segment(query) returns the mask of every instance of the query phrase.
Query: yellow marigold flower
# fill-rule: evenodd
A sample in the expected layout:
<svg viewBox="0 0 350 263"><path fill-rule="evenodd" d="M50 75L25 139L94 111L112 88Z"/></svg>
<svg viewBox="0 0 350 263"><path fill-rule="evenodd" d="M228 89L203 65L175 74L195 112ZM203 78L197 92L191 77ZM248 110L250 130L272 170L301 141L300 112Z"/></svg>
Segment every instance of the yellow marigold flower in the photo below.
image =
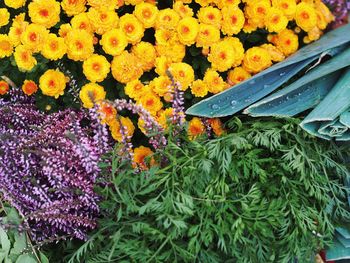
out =
<svg viewBox="0 0 350 263"><path fill-rule="evenodd" d="M182 44L189 46L195 43L196 38L199 30L199 24L198 24L196 19L192 17L185 17L179 21L179 23L177 27L177 31L179 40Z"/></svg>
<svg viewBox="0 0 350 263"><path fill-rule="evenodd" d="M175 0L175 3L179 1L180 1L186 4L189 4L193 1L191 0Z"/></svg>
<svg viewBox="0 0 350 263"><path fill-rule="evenodd" d="M110 64L105 57L101 55L93 54L93 55L83 62L83 72L87 79L92 82L100 82L104 80L107 76L110 71Z"/></svg>
<svg viewBox="0 0 350 263"><path fill-rule="evenodd" d="M285 56L288 56L292 54L298 50L299 44L298 36L291 30L287 29L284 30L278 34L276 38L274 38L275 42L271 42L276 45L277 48L281 51L282 51Z"/></svg>
<svg viewBox="0 0 350 263"><path fill-rule="evenodd" d="M8 93L9 89L9 85L6 81L2 80L0 80L0 95L4 95Z"/></svg>
<svg viewBox="0 0 350 263"><path fill-rule="evenodd" d="M175 81L179 81L181 90L185 91L194 80L194 72L193 68L189 64L181 62L171 64L169 70L172 74L175 80Z"/></svg>
<svg viewBox="0 0 350 263"><path fill-rule="evenodd" d="M159 75L166 75L166 72L172 63L171 59L166 57L167 56L159 56L161 57L157 57L155 63L155 72Z"/></svg>
<svg viewBox="0 0 350 263"><path fill-rule="evenodd" d="M9 36L8 35L0 34L0 58L2 58L7 57L12 55L13 51L13 45Z"/></svg>
<svg viewBox="0 0 350 263"><path fill-rule="evenodd" d="M110 125L111 122L116 118L117 112L117 111L114 106L110 103L106 101L99 101L95 103L98 105L98 112L101 119L101 123L104 124Z"/></svg>
<svg viewBox="0 0 350 263"><path fill-rule="evenodd" d="M310 5L304 2L302 2L297 5L296 9L295 20L297 25L303 30L307 32L314 28L317 24L317 17L315 9Z"/></svg>
<svg viewBox="0 0 350 263"><path fill-rule="evenodd" d="M258 27L258 25L254 23L251 19L247 19L246 18L245 23L243 27L243 31L246 33L251 33L255 31L256 31L256 30Z"/></svg>
<svg viewBox="0 0 350 263"><path fill-rule="evenodd" d="M22 90L26 95L30 96L37 92L38 88L37 84L34 81L30 80L25 80L22 86Z"/></svg>
<svg viewBox="0 0 350 263"><path fill-rule="evenodd" d="M56 0L33 0L28 6L28 13L31 20L34 23L45 26L46 28L50 28L55 25L60 21L60 3L55 1Z"/></svg>
<svg viewBox="0 0 350 263"><path fill-rule="evenodd" d="M158 111L162 109L163 105L159 96L152 92L149 92L145 94L138 100L138 104L141 104L146 110L150 112L150 114L154 116L156 115Z"/></svg>
<svg viewBox="0 0 350 263"><path fill-rule="evenodd" d="M133 136L135 129L135 128L130 118L126 117L120 117L120 120L116 119L113 119L109 124L109 128L111 132L113 139L119 142L122 142L123 138L123 136L121 132L121 130L120 123L123 127L124 134L126 137L126 138L130 138Z"/></svg>
<svg viewBox="0 0 350 263"><path fill-rule="evenodd" d="M206 85L207 85L208 89L208 91L214 94L218 93L228 88L228 85L223 79L216 71L212 69L208 69L205 73L203 80Z"/></svg>
<svg viewBox="0 0 350 263"><path fill-rule="evenodd" d="M90 8L87 14L91 24L95 30L97 34L101 35L110 30L116 27L119 21L119 17L115 11L109 10L106 8L102 8L98 9L94 8Z"/></svg>
<svg viewBox="0 0 350 263"><path fill-rule="evenodd" d="M162 128L166 129L168 128L168 124L171 123L171 119L174 113L174 109L170 107L171 108L167 108L164 110L162 110L158 112L157 121L161 126Z"/></svg>
<svg viewBox="0 0 350 263"><path fill-rule="evenodd" d="M125 34L129 43L134 44L135 44L141 41L141 39L144 35L144 28L142 24L134 15L130 14L124 14L120 19L119 27Z"/></svg>
<svg viewBox="0 0 350 263"><path fill-rule="evenodd" d="M23 45L20 45L16 47L14 54L14 58L18 68L19 68L20 71L28 71L32 70L37 63L36 59L33 56L33 55L32 51L27 48L27 47Z"/></svg>
<svg viewBox="0 0 350 263"><path fill-rule="evenodd" d="M120 6L118 5L120 1L112 0L87 0L89 6L99 9L100 8L108 8L110 10L114 10Z"/></svg>
<svg viewBox="0 0 350 263"><path fill-rule="evenodd" d="M8 35L11 40L12 44L16 47L17 46L21 43L21 36L24 31L29 23L23 20L25 19L25 15L26 14L22 13L18 15L13 19L12 25L10 28Z"/></svg>
<svg viewBox="0 0 350 263"><path fill-rule="evenodd" d="M35 24L31 24L26 27L26 28L24 32L21 36L21 41L23 45L30 49L34 52L39 52L41 49L47 38L49 33L48 30L46 30L44 26Z"/></svg>
<svg viewBox="0 0 350 263"><path fill-rule="evenodd" d="M172 87L171 85L172 83L168 76L160 76L158 77L153 79L152 82L153 90L158 96L162 97L166 94L171 92L172 91Z"/></svg>
<svg viewBox="0 0 350 263"><path fill-rule="evenodd" d="M220 38L220 30L216 27L212 25L204 24L200 24L199 27L199 31L196 40L196 46L199 47L203 47L207 48L214 44L215 43L219 42Z"/></svg>
<svg viewBox="0 0 350 263"><path fill-rule="evenodd" d="M12 8L16 9L20 8L25 5L26 1L27 0L4 0L5 5Z"/></svg>
<svg viewBox="0 0 350 263"><path fill-rule="evenodd" d="M253 73L257 73L267 68L272 65L271 57L268 51L260 47L252 47L246 51L243 62L243 66L248 72Z"/></svg>
<svg viewBox="0 0 350 263"><path fill-rule="evenodd" d="M245 18L244 14L239 7L235 6L233 6L223 7L222 12L223 20L221 29L224 34L228 35L232 35L237 34L242 30L245 23Z"/></svg>
<svg viewBox="0 0 350 263"><path fill-rule="evenodd" d="M234 62L232 66L235 67L241 65L241 64L243 60L245 51L242 42L236 37L225 37L222 41L228 44L233 50L235 54L235 58Z"/></svg>
<svg viewBox="0 0 350 263"><path fill-rule="evenodd" d="M142 41L132 47L132 52L139 60L142 70L146 72L152 69L155 65L155 61L157 56L155 48L151 43Z"/></svg>
<svg viewBox="0 0 350 263"><path fill-rule="evenodd" d="M170 59L171 59L172 62L181 62L185 56L186 54L186 46L181 43L177 41L168 41L170 42L165 45L156 45L156 49L158 56L164 56Z"/></svg>
<svg viewBox="0 0 350 263"><path fill-rule="evenodd" d="M0 27L7 25L9 22L10 14L6 8L0 8Z"/></svg>
<svg viewBox="0 0 350 263"><path fill-rule="evenodd" d="M134 14L139 21L143 24L144 28L150 28L154 26L156 21L159 10L158 9L156 6L149 3L147 3L143 2L135 6Z"/></svg>
<svg viewBox="0 0 350 263"><path fill-rule="evenodd" d="M66 38L67 34L72 30L72 28L70 24L62 24L59 29L58 33L60 37Z"/></svg>
<svg viewBox="0 0 350 263"><path fill-rule="evenodd" d="M51 70L48 70L40 77L39 82L39 86L43 94L49 96L53 97L57 99L59 96L64 94L64 92L66 85L66 78L64 74L58 70L54 70L50 69Z"/></svg>
<svg viewBox="0 0 350 263"><path fill-rule="evenodd" d="M169 42L174 41L178 41L178 39L177 32L172 30L162 29L156 29L155 31L155 35L156 43L160 45L167 45Z"/></svg>
<svg viewBox="0 0 350 263"><path fill-rule="evenodd" d="M242 67L235 67L235 68L229 71L227 77L227 81L229 85L233 85L232 86L244 81L252 76L251 75L251 74Z"/></svg>
<svg viewBox="0 0 350 263"><path fill-rule="evenodd" d="M335 20L335 18L331 11L328 8L322 1L317 1L315 4L316 11L318 12L318 27L321 29L325 29L325 28L324 24L321 25L322 22L327 24ZM320 16L322 18L320 19Z"/></svg>
<svg viewBox="0 0 350 263"><path fill-rule="evenodd" d="M61 6L63 10L67 15L68 16L72 16L85 12L86 8L86 0L64 0L61 2Z"/></svg>
<svg viewBox="0 0 350 263"><path fill-rule="evenodd" d="M41 51L41 54L46 58L52 60L56 60L60 59L66 54L67 48L63 38L59 37L52 33L50 33L47 38L45 42Z"/></svg>
<svg viewBox="0 0 350 263"><path fill-rule="evenodd" d="M201 120L197 117L193 117L191 121L189 121L188 126L188 131L187 131L189 139L193 140L194 139L199 136L204 134L205 132L205 127Z"/></svg>
<svg viewBox="0 0 350 263"><path fill-rule="evenodd" d="M252 22L251 24L255 24L259 27L263 27L264 25L264 19L267 14L268 10L272 7L271 6L270 0L252 0L248 2L247 1L246 12L246 13L249 18Z"/></svg>
<svg viewBox="0 0 350 263"><path fill-rule="evenodd" d="M212 119L208 119L208 121L213 131L216 136L222 136L225 132L225 130L222 123L219 118L210 118Z"/></svg>
<svg viewBox="0 0 350 263"><path fill-rule="evenodd" d="M94 52L93 39L92 35L87 32L88 31L76 29L72 29L67 35L65 39L65 42L67 46L67 54L68 58L73 60L76 61L83 61L90 57L93 53Z"/></svg>
<svg viewBox="0 0 350 263"><path fill-rule="evenodd" d="M192 8L191 9L188 5L184 5L184 2L180 1L178 1L173 4L173 8L182 18L187 17L193 17L194 14Z"/></svg>
<svg viewBox="0 0 350 263"><path fill-rule="evenodd" d="M202 80L196 80L192 83L191 88L191 93L196 97L203 97L207 95L209 90L208 89L208 85Z"/></svg>
<svg viewBox="0 0 350 263"><path fill-rule="evenodd" d="M241 2L241 0L218 0L216 1L216 5L217 5L219 9L221 9L225 7L234 6L238 6Z"/></svg>
<svg viewBox="0 0 350 263"><path fill-rule="evenodd" d="M94 31L94 29L91 23L87 13L82 13L75 15L71 20L71 25L72 29L76 29L85 30L89 33L92 34Z"/></svg>
<svg viewBox="0 0 350 263"><path fill-rule="evenodd" d="M285 56L282 51L281 51L275 46L271 44L264 44L260 46L260 47L266 50L270 54L272 62L279 62L284 60L285 58Z"/></svg>
<svg viewBox="0 0 350 263"><path fill-rule="evenodd" d="M106 93L103 87L95 83L88 83L82 87L79 93L80 100L82 101L83 105L83 107L88 108L93 108L95 103L100 102L104 100L106 96Z"/></svg>
<svg viewBox="0 0 350 263"><path fill-rule="evenodd" d="M221 11L217 8L211 6L207 7L201 7L197 13L198 20L202 23L212 25L220 29L221 28L221 24L222 16Z"/></svg>
<svg viewBox="0 0 350 263"><path fill-rule="evenodd" d="M180 15L174 10L169 8L161 10L158 13L155 25L156 30L157 29L161 28L166 29L175 29L180 19Z"/></svg>
<svg viewBox="0 0 350 263"><path fill-rule="evenodd" d="M143 73L143 72L139 64L138 58L133 54L126 52L128 51L124 51L119 55L114 57L113 62L112 60L111 66L112 74L115 79L121 83L127 83L133 80L138 79L140 78Z"/></svg>
<svg viewBox="0 0 350 263"><path fill-rule="evenodd" d="M195 2L199 4L203 7L205 7L214 2L213 0L195 0Z"/></svg>
<svg viewBox="0 0 350 263"><path fill-rule="evenodd" d="M148 87L143 84L140 80L136 79L133 80L128 82L124 88L125 94L131 98L135 99L136 101L145 94L149 92L149 91Z"/></svg>
<svg viewBox="0 0 350 263"><path fill-rule="evenodd" d="M143 0L125 0L125 4L137 5L143 2Z"/></svg>
<svg viewBox="0 0 350 263"><path fill-rule="evenodd" d="M315 27L309 31L307 36L306 37L307 40L303 42L305 43L309 43L313 41L317 40L321 37L322 33L322 31L317 27Z"/></svg>
<svg viewBox="0 0 350 263"><path fill-rule="evenodd" d="M104 51L105 52L110 55L115 56L119 55L124 51L128 44L128 41L126 36L122 30L118 29L113 29L103 34L99 44L101 44Z"/></svg>
<svg viewBox="0 0 350 263"><path fill-rule="evenodd" d="M280 32L285 29L286 29L288 23L288 19L287 18L280 9L272 7L272 8L269 9L265 18L265 23L266 29L270 32L276 32L276 33Z"/></svg>
<svg viewBox="0 0 350 263"><path fill-rule="evenodd" d="M216 43L211 46L210 52L208 56L208 59L211 63L212 68L221 72L227 71L229 69L233 66L236 60L235 50L231 47L229 42L225 41L221 41L217 43Z"/></svg>
<svg viewBox="0 0 350 263"><path fill-rule="evenodd" d="M135 148L134 151L133 159L136 164L143 170L147 170L148 168L148 166L145 159L148 157L153 155L154 153L150 148L142 146ZM155 163L153 159L151 159L149 165L151 166L155 165Z"/></svg>
<svg viewBox="0 0 350 263"><path fill-rule="evenodd" d="M293 20L295 15L296 9L296 1L294 0L272 0L272 6L281 10L288 19L289 20Z"/></svg>

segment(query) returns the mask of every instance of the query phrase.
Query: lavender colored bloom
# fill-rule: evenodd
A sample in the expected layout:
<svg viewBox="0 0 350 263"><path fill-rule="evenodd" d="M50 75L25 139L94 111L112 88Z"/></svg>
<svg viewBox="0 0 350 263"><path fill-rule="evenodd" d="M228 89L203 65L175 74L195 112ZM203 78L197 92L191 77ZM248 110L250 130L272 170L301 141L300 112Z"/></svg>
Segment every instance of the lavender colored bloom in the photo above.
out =
<svg viewBox="0 0 350 263"><path fill-rule="evenodd" d="M28 226L33 239L37 241L50 240L64 236L85 239L87 231L93 229L96 225L96 220L99 210L97 203L99 198L94 191L94 185L100 171L98 163L102 154L110 150L108 139L108 132L105 126L99 124L96 112L92 110L90 114L80 111L67 110L48 115L37 110L32 102L19 95L12 96L10 101L0 100L0 188L3 198L19 211L24 219L24 225ZM85 120L90 121L90 126L82 126ZM17 98L17 102L12 101Z"/></svg>
<svg viewBox="0 0 350 263"><path fill-rule="evenodd" d="M335 17L335 21L336 22L332 23L332 28L335 28L347 23L348 21L349 12L350 8L350 1L348 0L323 0L324 3L328 6Z"/></svg>

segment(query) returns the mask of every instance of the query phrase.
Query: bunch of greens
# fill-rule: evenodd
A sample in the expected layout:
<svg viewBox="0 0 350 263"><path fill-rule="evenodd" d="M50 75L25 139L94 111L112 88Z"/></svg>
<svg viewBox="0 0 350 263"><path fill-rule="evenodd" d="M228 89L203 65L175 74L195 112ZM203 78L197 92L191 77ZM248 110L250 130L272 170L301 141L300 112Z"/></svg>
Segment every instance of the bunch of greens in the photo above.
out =
<svg viewBox="0 0 350 263"><path fill-rule="evenodd" d="M290 262L296 258L304 262L311 261L315 252L331 243L335 226L340 219L350 221L350 215L346 203L347 192L343 185L343 180L347 175L347 168L342 156L349 153L348 148L316 139L307 134L298 125L300 121L293 119L270 122L253 120L242 123L238 118L234 118L228 125L232 131L226 135L212 140L187 141L180 146L170 142L167 148L154 157L161 165L136 174L128 164L122 162L114 152L101 166L104 170L104 181L98 189L104 200L100 204L102 212L98 228L85 243L64 243L60 253L57 245L53 254L48 254L55 263L54 255L65 255L65 262L212 262Z"/></svg>

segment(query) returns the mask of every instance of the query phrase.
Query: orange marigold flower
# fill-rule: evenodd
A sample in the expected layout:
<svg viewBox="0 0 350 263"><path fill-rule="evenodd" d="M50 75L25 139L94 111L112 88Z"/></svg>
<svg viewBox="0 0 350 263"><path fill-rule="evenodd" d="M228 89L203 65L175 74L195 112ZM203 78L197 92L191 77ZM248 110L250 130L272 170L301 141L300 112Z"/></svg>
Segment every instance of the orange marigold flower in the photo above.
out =
<svg viewBox="0 0 350 263"><path fill-rule="evenodd" d="M0 34L0 58L8 57L12 55L13 51L13 45L9 36L8 35Z"/></svg>
<svg viewBox="0 0 350 263"><path fill-rule="evenodd" d="M237 34L242 30L245 23L245 18L244 14L240 8L236 6L227 6L222 9L223 20L221 29L224 34L228 35L232 35Z"/></svg>
<svg viewBox="0 0 350 263"><path fill-rule="evenodd" d="M42 48L41 53L45 58L52 60L57 60L62 58L66 53L67 48L63 38L59 37L52 33L50 33L47 38Z"/></svg>
<svg viewBox="0 0 350 263"><path fill-rule="evenodd" d="M272 8L269 9L265 18L265 25L268 31L271 32L276 32L276 33L280 32L285 29L286 29L288 23L288 19L287 18L280 9L272 7Z"/></svg>
<svg viewBox="0 0 350 263"><path fill-rule="evenodd" d="M220 38L220 30L216 27L215 26L201 23L199 26L199 31L196 40L196 46L199 47L203 47L207 48L216 43L219 42Z"/></svg>
<svg viewBox="0 0 350 263"><path fill-rule="evenodd" d="M64 74L58 70L54 70L50 69L51 70L48 70L40 77L39 82L39 86L41 90L44 95L51 96L57 99L59 96L64 94L64 91L66 86L66 82L67 82Z"/></svg>
<svg viewBox="0 0 350 263"><path fill-rule="evenodd" d="M135 130L135 128L130 118L126 117L120 117L120 119L113 119L109 124L109 128L111 132L113 139L119 142L122 142L123 138L121 131L120 122L124 129L125 136L130 139L133 135Z"/></svg>
<svg viewBox="0 0 350 263"><path fill-rule="evenodd" d="M30 96L37 92L38 88L37 84L34 81L30 80L25 80L22 86L22 90L26 95Z"/></svg>
<svg viewBox="0 0 350 263"><path fill-rule="evenodd" d="M8 93L7 92L9 91L9 84L5 81L1 80L0 83L0 95L4 95Z"/></svg>
<svg viewBox="0 0 350 263"><path fill-rule="evenodd" d="M225 132L225 130L221 121L219 118L211 118L213 119L208 119L208 121L213 131L216 136L220 136L224 134Z"/></svg>
<svg viewBox="0 0 350 263"><path fill-rule="evenodd" d="M86 9L86 0L64 0L61 2L61 6L64 11L67 15L67 16L71 16L76 15L85 11Z"/></svg>
<svg viewBox="0 0 350 263"><path fill-rule="evenodd" d="M161 101L159 96L152 92L148 92L141 97L138 102L140 104L148 111L149 111L151 115L156 116L157 112L162 109L163 105L163 104Z"/></svg>
<svg viewBox="0 0 350 263"><path fill-rule="evenodd" d="M251 77L251 74L242 67L235 67L235 68L231 70L228 72L227 81L229 85L235 85Z"/></svg>
<svg viewBox="0 0 350 263"><path fill-rule="evenodd" d="M87 79L92 82L100 82L104 80L107 76L110 71L110 64L105 57L101 55L93 54L93 55L83 62L83 72Z"/></svg>
<svg viewBox="0 0 350 263"><path fill-rule="evenodd" d="M60 21L60 3L54 0L34 0L29 3L28 8L28 13L33 23L42 25L46 27L46 28L50 28L55 25Z"/></svg>
<svg viewBox="0 0 350 263"><path fill-rule="evenodd" d="M113 77L118 81L122 83L127 83L133 80L138 79L140 78L143 73L143 71L141 67L138 59L134 54L127 52L129 51L124 51L119 55L114 57L114 58L111 64L111 68Z"/></svg>
<svg viewBox="0 0 350 263"><path fill-rule="evenodd" d="M165 29L175 29L180 19L180 16L175 10L168 8L159 11L156 21L155 26L156 29L162 28Z"/></svg>
<svg viewBox="0 0 350 263"><path fill-rule="evenodd" d="M173 8L182 18L187 17L192 17L193 15L193 10L188 5L184 5L184 2L180 1L176 1L173 5Z"/></svg>
<svg viewBox="0 0 350 263"><path fill-rule="evenodd" d="M93 38L91 34L84 30L76 29L72 29L67 35L65 39L65 42L67 46L67 57L75 61L83 61L90 57L93 54L94 50L93 42Z"/></svg>
<svg viewBox="0 0 350 263"><path fill-rule="evenodd" d="M181 62L179 63L173 63L170 67L169 69L173 76L175 80L179 82L181 90L185 91L194 80L194 71L192 67L192 66L186 63Z"/></svg>
<svg viewBox="0 0 350 263"><path fill-rule="evenodd" d="M146 72L152 69L155 65L155 61L157 56L155 48L151 43L142 41L141 42L137 44L132 47L132 52L139 60L142 70Z"/></svg>
<svg viewBox="0 0 350 263"><path fill-rule="evenodd" d="M148 86L145 86L140 80L136 79L127 83L124 89L126 95L138 101L142 96L150 91Z"/></svg>
<svg viewBox="0 0 350 263"><path fill-rule="evenodd" d="M207 95L208 93L208 87L207 83L202 80L197 80L193 82L191 86L191 93L196 97L203 97Z"/></svg>
<svg viewBox="0 0 350 263"><path fill-rule="evenodd" d="M257 73L267 68L272 65L271 57L268 51L260 47L253 47L249 49L246 51L243 62L243 66L248 72L253 73Z"/></svg>
<svg viewBox="0 0 350 263"><path fill-rule="evenodd" d="M40 51L48 36L49 32L44 26L36 24L31 24L26 27L26 28L24 32L21 36L21 40L22 44L26 46L26 48L30 49L34 52L38 52Z"/></svg>
<svg viewBox="0 0 350 263"><path fill-rule="evenodd" d="M119 28L124 32L129 43L134 44L135 44L141 41L141 40L144 35L144 28L142 23L132 14L124 14L120 19Z"/></svg>
<svg viewBox="0 0 350 263"><path fill-rule="evenodd" d="M191 139L192 140L199 136L204 134L205 132L205 127L201 120L197 117L193 117L191 121L190 120L188 124L188 128L187 132L190 140Z"/></svg>
<svg viewBox="0 0 350 263"><path fill-rule="evenodd" d="M101 123L105 123L109 125L116 117L117 113L117 111L114 106L110 103L106 101L100 101L96 103L98 107L98 112L100 116L101 120Z"/></svg>
<svg viewBox="0 0 350 263"><path fill-rule="evenodd" d="M14 54L14 58L16 62L17 66L20 71L28 71L32 70L37 63L37 62L34 56L33 55L32 51L27 48L27 47L23 45L20 45L16 47Z"/></svg>
<svg viewBox="0 0 350 263"><path fill-rule="evenodd" d="M202 23L215 26L216 27L220 29L221 28L222 16L221 11L217 8L210 6L206 7L201 7L197 13L198 20Z"/></svg>
<svg viewBox="0 0 350 263"><path fill-rule="evenodd" d="M134 161L140 168L144 170L148 169L148 166L145 159L148 157L153 155L154 153L150 148L142 146L141 146L134 149L134 158L133 156ZM156 163L155 162L153 158L152 158L149 165L152 166Z"/></svg>
<svg viewBox="0 0 350 263"><path fill-rule="evenodd" d="M228 85L223 79L216 71L212 69L208 69L205 73L203 80L206 85L207 85L209 92L213 93L214 94L218 93L228 88Z"/></svg>
<svg viewBox="0 0 350 263"><path fill-rule="evenodd" d="M177 31L179 40L182 44L189 46L195 43L196 38L199 30L199 25L196 19L192 17L186 17L182 19L178 23L177 27Z"/></svg>
<svg viewBox="0 0 350 263"><path fill-rule="evenodd" d="M25 15L26 14L22 13L13 18L12 26L10 28L8 35L12 43L15 47L19 45L21 42L21 36L29 23L25 21Z"/></svg>
<svg viewBox="0 0 350 263"><path fill-rule="evenodd" d="M277 48L281 51L282 51L285 56L288 56L292 54L298 50L299 45L299 41L298 37L292 30L286 29L282 31L277 35L277 36L271 39L271 42L276 45Z"/></svg>

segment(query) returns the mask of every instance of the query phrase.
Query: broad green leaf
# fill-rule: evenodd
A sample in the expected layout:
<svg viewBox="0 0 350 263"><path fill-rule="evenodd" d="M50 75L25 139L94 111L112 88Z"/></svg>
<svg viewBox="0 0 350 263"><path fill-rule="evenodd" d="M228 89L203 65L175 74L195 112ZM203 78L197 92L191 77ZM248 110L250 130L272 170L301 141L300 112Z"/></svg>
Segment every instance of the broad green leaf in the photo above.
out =
<svg viewBox="0 0 350 263"><path fill-rule="evenodd" d="M15 233L15 241L13 245L13 249L11 250L11 254L18 255L27 247L27 240L25 234L23 234Z"/></svg>
<svg viewBox="0 0 350 263"><path fill-rule="evenodd" d="M350 128L348 120L350 105L350 67L348 67L334 87L325 98L301 123L301 127L311 134L328 140L333 139L340 141L345 141L350 140ZM350 58L344 56L343 59L345 60ZM350 48L348 52L350 55Z"/></svg>
<svg viewBox="0 0 350 263"><path fill-rule="evenodd" d="M11 243L6 232L5 231L1 226L0 229L0 234L1 250L2 250L0 256L0 262L7 256L9 252L11 247ZM3 256L5 257L2 257Z"/></svg>
<svg viewBox="0 0 350 263"><path fill-rule="evenodd" d="M324 63L316 67L288 86L277 92L248 107L244 112L256 117L257 116L281 116L285 117L293 116L308 109L316 106L328 93L333 87L341 75L342 69L350 65L350 49L346 49L346 50Z"/></svg>
<svg viewBox="0 0 350 263"><path fill-rule="evenodd" d="M330 32L326 34L319 40L309 45L304 47L294 54L282 62L278 63L247 80L207 99L203 100L189 108L186 113L192 115L208 117L219 117L231 115L238 112L269 94L275 90L309 64L321 55L323 56L326 52L350 42L350 33L349 35L350 25L346 25Z"/></svg>
<svg viewBox="0 0 350 263"><path fill-rule="evenodd" d="M41 252L40 253L40 257L41 263L49 263L49 260L46 256L46 255Z"/></svg>
<svg viewBox="0 0 350 263"><path fill-rule="evenodd" d="M38 263L36 259L31 255L27 254L22 254L24 255L20 255L16 261L15 263Z"/></svg>

